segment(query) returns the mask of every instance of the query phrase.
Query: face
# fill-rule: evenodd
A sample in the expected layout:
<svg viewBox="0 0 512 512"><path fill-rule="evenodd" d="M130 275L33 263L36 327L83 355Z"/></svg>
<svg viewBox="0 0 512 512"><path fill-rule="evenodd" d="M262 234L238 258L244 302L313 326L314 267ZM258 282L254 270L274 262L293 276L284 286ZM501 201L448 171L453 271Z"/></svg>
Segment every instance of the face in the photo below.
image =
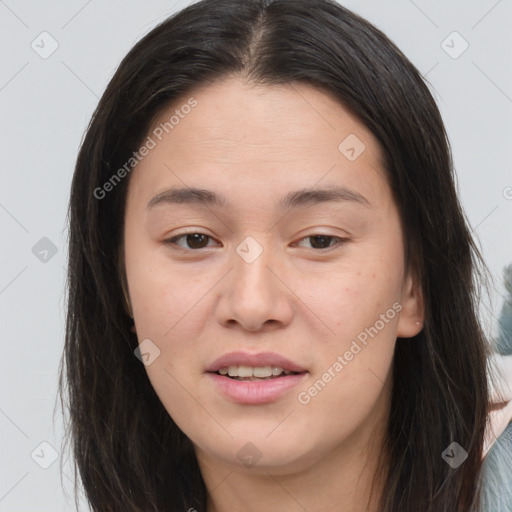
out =
<svg viewBox="0 0 512 512"><path fill-rule="evenodd" d="M417 288L404 266L404 242L398 213L383 168L380 148L372 133L331 96L308 85L250 87L240 80L233 78L189 93L162 113L148 134L151 148L131 173L125 213L124 249L128 292L140 347L149 354L145 368L154 389L173 420L193 442L198 454L244 470L252 456L260 468L272 468L276 473L313 465L335 450L349 449L358 438L381 426L389 405L390 370L397 336L408 337L419 333L422 314ZM210 191L206 198L190 189ZM205 200L218 195L219 201Z"/></svg>

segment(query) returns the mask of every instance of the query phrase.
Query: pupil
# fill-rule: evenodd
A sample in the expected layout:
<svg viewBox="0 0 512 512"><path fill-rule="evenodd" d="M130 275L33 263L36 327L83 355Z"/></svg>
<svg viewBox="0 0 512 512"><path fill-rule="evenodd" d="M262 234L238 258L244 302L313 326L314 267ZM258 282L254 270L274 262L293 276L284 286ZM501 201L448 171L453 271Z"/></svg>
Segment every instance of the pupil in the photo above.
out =
<svg viewBox="0 0 512 512"><path fill-rule="evenodd" d="M327 241L332 237L328 236L320 235L317 235L310 237L312 242L311 245L315 248L319 248L317 243L313 241L320 239L322 241L323 239L324 243L327 239ZM322 246L322 242L320 242L320 246ZM326 243L327 247L329 246L328 242L327 244ZM326 248L324 247L319 247L322 248Z"/></svg>
<svg viewBox="0 0 512 512"><path fill-rule="evenodd" d="M201 248L201 243L200 241L198 242L198 239L205 238L207 236L199 233L195 233L193 234L188 234L187 237L187 242L190 247L194 248ZM192 243L190 243L190 239L192 239ZM200 246L194 245L198 243L199 245Z"/></svg>

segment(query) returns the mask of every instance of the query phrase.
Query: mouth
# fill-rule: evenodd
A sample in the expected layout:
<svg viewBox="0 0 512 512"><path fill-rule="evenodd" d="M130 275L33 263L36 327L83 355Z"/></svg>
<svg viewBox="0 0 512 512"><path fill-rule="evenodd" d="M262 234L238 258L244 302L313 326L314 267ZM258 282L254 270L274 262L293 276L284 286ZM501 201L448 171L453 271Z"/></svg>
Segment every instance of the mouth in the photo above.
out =
<svg viewBox="0 0 512 512"><path fill-rule="evenodd" d="M275 402L284 397L310 373L306 369L284 357L274 353L268 353L252 354L244 352L233 352L220 357L207 368L205 372L210 381L223 397L234 403L248 405L260 405Z"/></svg>

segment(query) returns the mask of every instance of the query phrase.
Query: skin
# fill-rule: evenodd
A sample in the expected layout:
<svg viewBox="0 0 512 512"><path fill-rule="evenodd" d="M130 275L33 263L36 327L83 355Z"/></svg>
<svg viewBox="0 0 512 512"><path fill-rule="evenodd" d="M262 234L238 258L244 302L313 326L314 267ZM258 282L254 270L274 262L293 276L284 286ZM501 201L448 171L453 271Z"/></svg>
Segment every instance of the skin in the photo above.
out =
<svg viewBox="0 0 512 512"><path fill-rule="evenodd" d="M397 337L412 337L421 330L424 314L420 287L404 265L404 244L400 220L382 165L380 145L368 129L328 93L305 84L251 87L240 78L233 77L190 93L160 115L154 126L164 121L192 95L199 104L137 165L130 177L125 216L124 247L128 295L139 343L148 338L160 349L160 354L146 369L153 388L175 422L193 442L206 486L210 491L208 512L244 511L362 511L367 504L389 409L392 358ZM287 357L309 371L301 384L272 403L242 406L224 398L203 372L221 354L236 350L254 353L274 351ZM372 326L396 302L402 308L323 389L304 406L296 396L319 379L365 328ZM283 211L276 204L287 192L331 185L346 186L364 196L371 206L351 202L326 203ZM224 195L231 206L220 208L186 204L163 204L147 209L147 201L171 186L201 187ZM350 161L337 148L349 134L355 134L367 148L355 161ZM250 235L264 249L260 257L248 264L235 250ZM236 455L247 442L253 442L262 456L255 466L246 467ZM199 245L185 236L172 244L164 241L185 231L209 235ZM310 237L320 234L336 237L316 244ZM367 510L376 510L374 499ZM337 237L349 240L339 245Z"/></svg>

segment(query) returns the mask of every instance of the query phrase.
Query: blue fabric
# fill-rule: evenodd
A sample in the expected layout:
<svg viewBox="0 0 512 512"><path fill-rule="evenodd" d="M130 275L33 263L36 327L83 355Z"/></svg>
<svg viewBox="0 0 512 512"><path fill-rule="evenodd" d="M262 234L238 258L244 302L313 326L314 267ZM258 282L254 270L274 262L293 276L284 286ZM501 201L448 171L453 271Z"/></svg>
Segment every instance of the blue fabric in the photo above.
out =
<svg viewBox="0 0 512 512"><path fill-rule="evenodd" d="M484 484L482 499L483 512L512 512L512 422L508 426L492 447L484 460L483 478ZM512 263L504 271L504 281L507 294L500 313L499 322L499 333L494 350L501 355L512 355Z"/></svg>
<svg viewBox="0 0 512 512"><path fill-rule="evenodd" d="M484 460L483 479L482 508L483 512L512 512L512 423L510 423L506 429L493 445Z"/></svg>

